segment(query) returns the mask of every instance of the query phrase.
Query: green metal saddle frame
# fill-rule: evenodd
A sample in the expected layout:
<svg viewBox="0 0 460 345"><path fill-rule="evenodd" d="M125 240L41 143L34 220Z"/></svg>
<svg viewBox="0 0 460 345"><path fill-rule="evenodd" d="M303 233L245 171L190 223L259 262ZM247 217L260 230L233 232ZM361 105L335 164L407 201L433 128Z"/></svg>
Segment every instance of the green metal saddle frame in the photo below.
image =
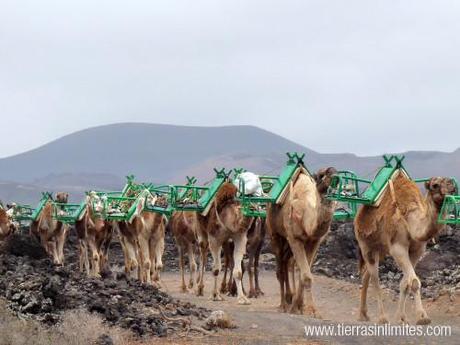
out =
<svg viewBox="0 0 460 345"><path fill-rule="evenodd" d="M250 217L266 217L266 208L268 204L279 204L283 202L287 192L288 186L291 180L295 180L302 171L310 175L310 173L304 163L305 154L293 153L286 153L288 159L279 176L269 176L265 175L259 176L260 181L265 195L260 197L256 196L246 195L244 181L240 179L238 188L239 190L239 197L244 215ZM245 171L244 169L234 169L235 173L235 178L241 173Z"/></svg>
<svg viewBox="0 0 460 345"><path fill-rule="evenodd" d="M196 186L195 184L179 185L174 185L171 190L172 196L171 200L172 202L172 209L180 211L191 211L198 212L204 215L208 212L217 193L217 192L224 182L228 181L232 170L228 171L224 168L219 170L214 167L214 171L216 175L214 179L209 186Z"/></svg>
<svg viewBox="0 0 460 345"><path fill-rule="evenodd" d="M400 172L404 173L408 177L410 177L403 165L404 156L389 155L391 156L383 155L385 165L380 168L372 181L357 176L352 171L340 171L333 177L329 188L327 197L332 200L354 204L360 204L372 206L378 206L379 202L391 179ZM362 189L361 184L367 185L367 188Z"/></svg>
<svg viewBox="0 0 460 345"><path fill-rule="evenodd" d="M38 204L36 208L34 208L29 205L16 205L14 208L12 218L16 221L21 222L28 221L32 222L37 220L39 215L42 211L45 206L49 201L53 203L53 219L67 224L71 223L75 223L76 220L80 218L84 210L84 204L77 204L59 203L53 200L51 193L47 192L44 192L41 199Z"/></svg>
<svg viewBox="0 0 460 345"><path fill-rule="evenodd" d="M162 203L155 202L153 205L147 202L144 203L142 210L143 211L165 214L168 218L174 210L175 195L176 195L174 186L168 185L155 185L152 183L135 183L133 175L129 175L124 189L120 192L98 192L99 197L103 200L103 211L98 213L98 216L106 220L113 221L126 221L131 222L138 208L140 203L143 199L147 201L149 199L162 200ZM187 177L186 187L192 186L197 182L196 177ZM96 205L93 203L92 207L94 211Z"/></svg>

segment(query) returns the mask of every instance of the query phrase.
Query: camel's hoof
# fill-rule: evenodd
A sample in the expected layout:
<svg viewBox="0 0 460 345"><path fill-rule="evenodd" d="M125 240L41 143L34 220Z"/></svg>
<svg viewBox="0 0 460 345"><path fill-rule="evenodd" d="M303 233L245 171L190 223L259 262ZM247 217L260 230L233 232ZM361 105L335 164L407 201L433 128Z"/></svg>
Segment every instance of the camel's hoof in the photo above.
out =
<svg viewBox="0 0 460 345"><path fill-rule="evenodd" d="M288 293L286 293L285 296L286 302L290 304L294 301L292 301L293 299L293 295Z"/></svg>
<svg viewBox="0 0 460 345"><path fill-rule="evenodd" d="M398 323L402 325L408 324L407 320L406 315L398 315L396 318L397 321L398 319Z"/></svg>
<svg viewBox="0 0 460 345"><path fill-rule="evenodd" d="M315 307L313 306L306 306L308 307L304 307L302 311L302 314L307 315L309 315L314 318L318 319L322 319L322 317Z"/></svg>
<svg viewBox="0 0 460 345"><path fill-rule="evenodd" d="M427 317L424 317L419 319L416 321L417 326L418 325L427 325L431 323L431 319Z"/></svg>
<svg viewBox="0 0 460 345"><path fill-rule="evenodd" d="M204 292L203 294L204 287L202 286L198 286L196 292L196 296L204 296Z"/></svg>
<svg viewBox="0 0 460 345"><path fill-rule="evenodd" d="M292 314L303 314L303 311L301 307L295 304L293 304L289 310L289 313Z"/></svg>
<svg viewBox="0 0 460 345"><path fill-rule="evenodd" d="M238 300L238 304L241 305L250 305L251 303L247 297L243 295L244 296L239 297Z"/></svg>
<svg viewBox="0 0 460 345"><path fill-rule="evenodd" d="M181 287L181 292L183 293L187 293L188 291L186 286L184 285L182 286Z"/></svg>
<svg viewBox="0 0 460 345"><path fill-rule="evenodd" d="M189 283L188 288L188 289L193 290L194 286L194 284L193 283Z"/></svg>
<svg viewBox="0 0 460 345"><path fill-rule="evenodd" d="M250 290L248 294L248 298L257 298L257 294L255 290Z"/></svg>
<svg viewBox="0 0 460 345"><path fill-rule="evenodd" d="M277 308L279 312L286 313L288 310L288 305L286 304L280 304Z"/></svg>
<svg viewBox="0 0 460 345"><path fill-rule="evenodd" d="M230 297L234 297L237 296L237 292L235 291L229 290L231 291L228 291L226 295Z"/></svg>
<svg viewBox="0 0 460 345"><path fill-rule="evenodd" d="M224 300L220 294L218 293L214 293L216 294L212 294L209 299L213 301L222 301Z"/></svg>
<svg viewBox="0 0 460 345"><path fill-rule="evenodd" d="M370 319L368 315L366 314L368 313L361 313L358 318L358 321L364 321L362 322L370 321Z"/></svg>
<svg viewBox="0 0 460 345"><path fill-rule="evenodd" d="M384 317L379 318L378 323L381 324L387 324L389 323L388 318L384 316Z"/></svg>
<svg viewBox="0 0 460 345"><path fill-rule="evenodd" d="M220 291L221 294L225 294L227 291L226 287L221 287L219 291Z"/></svg>
<svg viewBox="0 0 460 345"><path fill-rule="evenodd" d="M262 290L258 289L256 289L256 295L257 297L265 295L264 294L264 292Z"/></svg>

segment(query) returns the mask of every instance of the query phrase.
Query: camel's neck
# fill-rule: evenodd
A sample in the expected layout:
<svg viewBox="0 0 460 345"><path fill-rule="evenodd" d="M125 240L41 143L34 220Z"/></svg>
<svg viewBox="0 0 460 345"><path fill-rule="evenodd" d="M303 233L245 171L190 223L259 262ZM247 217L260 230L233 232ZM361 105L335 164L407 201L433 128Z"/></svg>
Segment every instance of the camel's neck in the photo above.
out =
<svg viewBox="0 0 460 345"><path fill-rule="evenodd" d="M443 224L438 223L438 218L441 206L434 202L431 196L428 194L425 200L426 205L426 209L427 225L425 232L420 235L417 239L421 241L427 241L435 236L444 228Z"/></svg>

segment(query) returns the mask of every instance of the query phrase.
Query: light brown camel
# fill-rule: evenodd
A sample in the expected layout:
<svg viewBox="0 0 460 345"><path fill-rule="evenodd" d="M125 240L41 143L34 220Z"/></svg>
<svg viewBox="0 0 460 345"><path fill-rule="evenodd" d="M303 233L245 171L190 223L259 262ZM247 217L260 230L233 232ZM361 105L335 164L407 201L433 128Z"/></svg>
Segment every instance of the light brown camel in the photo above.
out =
<svg viewBox="0 0 460 345"><path fill-rule="evenodd" d="M103 202L100 196L93 192L87 194L85 214L82 219L76 223L77 233L79 237L80 251L80 269L85 266L90 275L95 277L99 277L102 271L108 268L108 254L113 232L113 223L104 219L100 214L103 209ZM86 260L88 250L90 253L88 261ZM89 261L89 268L86 266Z"/></svg>
<svg viewBox="0 0 460 345"><path fill-rule="evenodd" d="M292 302L289 312L294 313L309 313L316 317L320 317L313 301L312 288L313 277L311 271L319 246L329 231L336 203L326 199L325 195L330 184L332 176L337 172L332 167L325 169L321 169L315 176L310 176L306 171L302 171L295 181L291 181L287 195L283 203L270 205L267 210L267 229L271 237L273 250L277 260L277 277L279 281L281 299L280 308L283 312L288 310L288 305L292 298ZM289 283L289 260L292 254L300 271L300 278L293 298ZM307 297L307 305L304 304L304 289Z"/></svg>
<svg viewBox="0 0 460 345"><path fill-rule="evenodd" d="M7 212L0 205L0 240L3 240L13 233L14 229L14 227L8 216Z"/></svg>
<svg viewBox="0 0 460 345"><path fill-rule="evenodd" d="M168 228L173 235L178 249L179 259L179 266L181 278L181 292L187 292L187 289L193 289L194 285L197 266L195 259L195 248L198 242L196 230L194 225L196 216L195 212L185 211L174 212L168 224ZM184 267L184 255L186 252L188 256L190 273L188 286L186 285Z"/></svg>
<svg viewBox="0 0 460 345"><path fill-rule="evenodd" d="M403 277L400 283L400 297L396 317L399 322L406 322L405 304L407 296L410 292L414 293L416 320L417 324L427 324L431 322L422 304L420 289L420 281L415 272L415 267L425 250L427 242L439 233L444 226L436 222L445 196L456 193L456 186L450 178L435 177L426 182L427 196L423 197L416 184L407 177L404 173L400 172L389 185L378 207L366 206L361 207L355 219L355 233L360 249L360 265L362 273L361 303L359 320L369 320L367 312L367 292L370 280L372 280L377 296L379 315L379 322L384 323L388 322L384 309L379 283L378 268L380 259L389 254L393 257L403 273Z"/></svg>
<svg viewBox="0 0 460 345"><path fill-rule="evenodd" d="M263 295L259 282L259 260L266 233L265 219L260 218L256 218L247 233L247 244L246 248L247 264L242 266L243 277L246 270L248 272L249 282L249 289L248 298L256 298ZM234 246L233 242L229 241L223 245L223 247L225 268L220 290L221 293L226 293L232 296L236 296L237 293L236 284L232 274L234 267L233 256ZM229 270L229 277L227 281L227 273Z"/></svg>
<svg viewBox="0 0 460 345"><path fill-rule="evenodd" d="M55 265L64 265L64 255L63 251L65 242L68 232L69 226L55 219L54 215L62 211L55 205L51 199L46 202L46 203L38 216L37 220L31 223L30 232L37 237L40 241L47 254L51 256ZM68 200L68 194L63 192L56 193L56 203L66 204Z"/></svg>
<svg viewBox="0 0 460 345"><path fill-rule="evenodd" d="M162 255L163 257L165 242L165 231L167 220L165 216L159 213L149 211L144 209L146 202L155 203L157 198L144 190L145 195L140 197L136 213L131 222L126 221L118 222L118 226L120 234L120 240L123 250L125 258L125 272L129 275L136 270L138 279L149 284L160 282L160 273L163 268Z"/></svg>
<svg viewBox="0 0 460 345"><path fill-rule="evenodd" d="M245 217L242 212L241 206L236 199L238 188L231 183L225 182L218 191L209 212L209 218L207 226L207 230L209 245L213 260L213 266L214 284L211 299L215 301L222 300L218 287L218 276L221 269L221 253L223 244L230 239L234 242L234 253L233 257L234 261L233 276L236 279L238 304L250 304L250 302L243 292L242 283L242 260L246 250L247 238L247 233L249 229L254 221L254 217Z"/></svg>

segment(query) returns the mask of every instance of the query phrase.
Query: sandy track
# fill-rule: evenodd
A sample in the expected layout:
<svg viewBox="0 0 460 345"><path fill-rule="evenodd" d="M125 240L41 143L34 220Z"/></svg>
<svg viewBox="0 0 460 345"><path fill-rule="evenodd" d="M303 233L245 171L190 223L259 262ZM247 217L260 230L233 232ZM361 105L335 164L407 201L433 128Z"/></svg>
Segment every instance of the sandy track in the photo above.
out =
<svg viewBox="0 0 460 345"><path fill-rule="evenodd" d="M276 308L279 304L278 285L274 272L264 271L261 275L261 286L266 295L253 301L251 306L240 306L236 304L236 299L232 297L226 297L224 302L214 302L207 299L211 288L211 276L208 271L205 286L205 297L197 297L192 293L181 293L179 289L179 274L166 272L162 277L166 291L175 297L215 310L224 310L230 313L236 321L238 329L225 331L213 339L205 339L213 343L259 344L314 343L362 344L399 344L403 343L412 344L426 343L431 344L458 344L460 333L460 303L455 298L444 295L434 302L428 300L424 301L428 313L432 320L432 325L452 325L452 337L408 338L359 337L347 338L325 338L307 339L304 335L304 325L336 324L340 322L355 324L363 324L356 321L358 313L359 293L359 286L355 284L320 276L315 276L314 292L319 310L324 319L318 320L301 315L291 315L278 312ZM385 290L384 299L390 322L394 322L393 316L396 308L397 297L393 292ZM374 295L370 290L369 315L372 321L376 321L376 305ZM412 300L407 300L409 323L414 324Z"/></svg>

